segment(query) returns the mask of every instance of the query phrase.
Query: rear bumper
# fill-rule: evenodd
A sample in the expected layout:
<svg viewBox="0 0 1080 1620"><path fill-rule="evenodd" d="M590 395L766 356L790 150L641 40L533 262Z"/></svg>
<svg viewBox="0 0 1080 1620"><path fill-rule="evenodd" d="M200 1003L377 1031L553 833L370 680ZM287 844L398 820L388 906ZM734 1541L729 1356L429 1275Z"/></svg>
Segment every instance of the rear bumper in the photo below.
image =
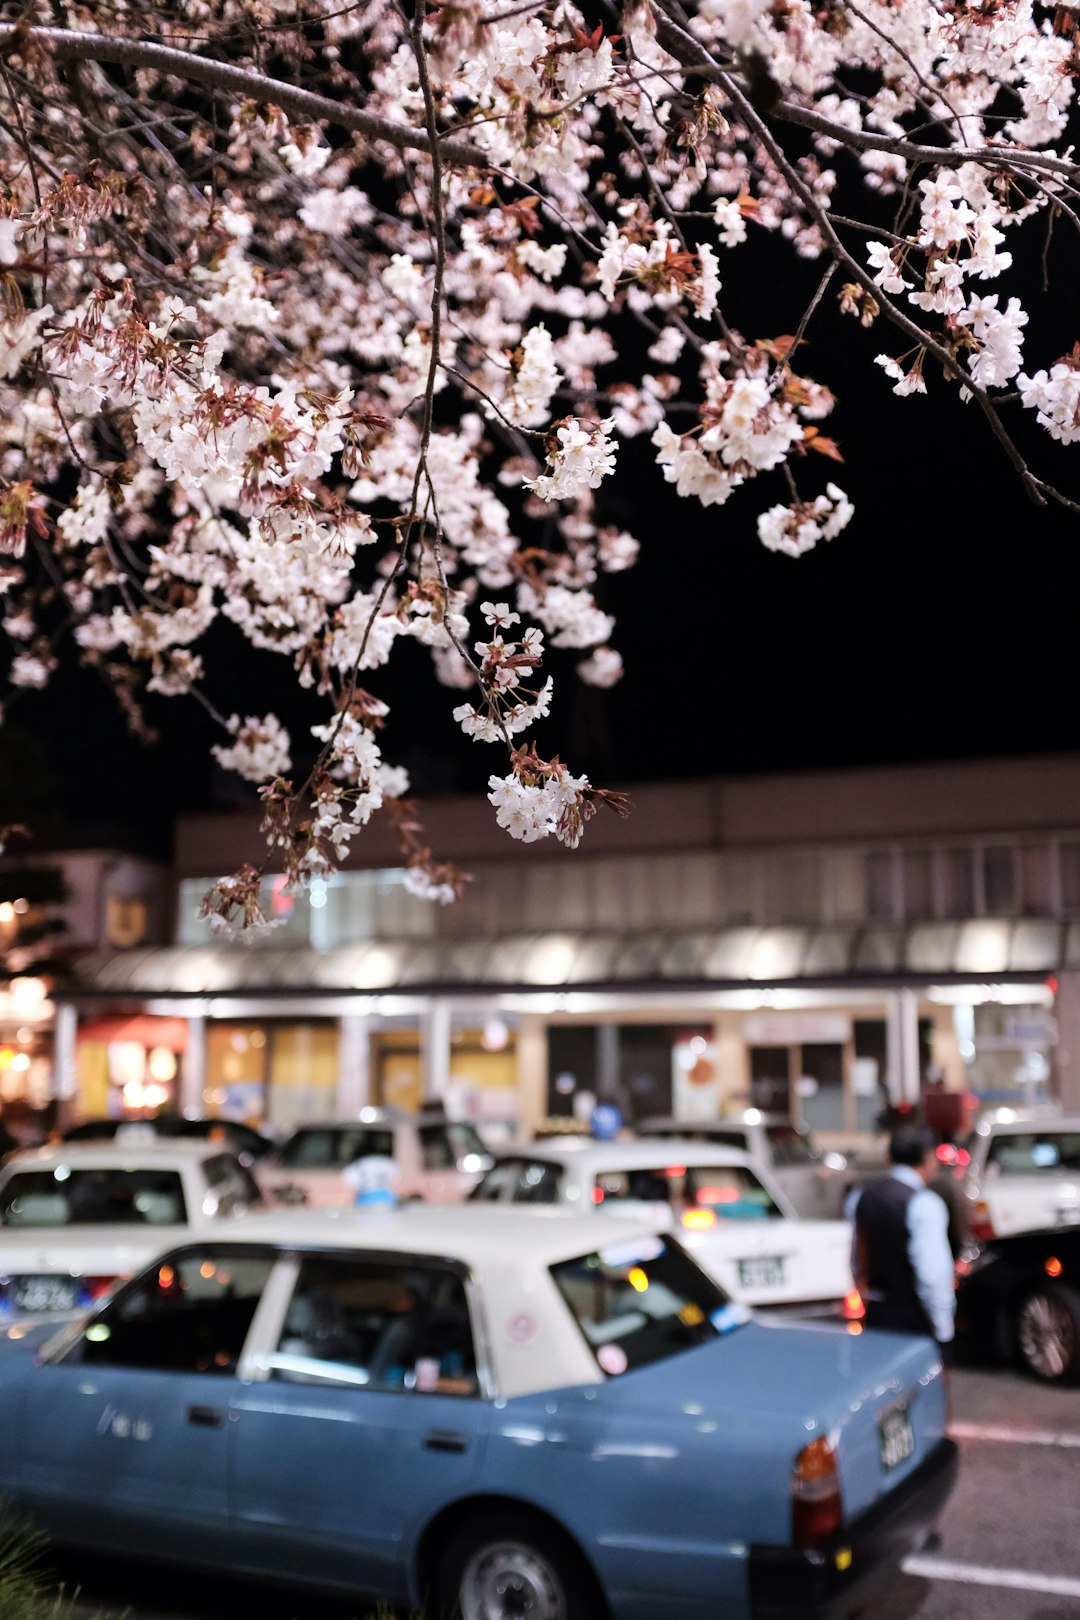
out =
<svg viewBox="0 0 1080 1620"><path fill-rule="evenodd" d="M906 1555L922 1546L932 1532L955 1483L959 1455L954 1441L944 1439L930 1456L905 1481L822 1548L811 1551L767 1546L751 1546L748 1564L751 1614L754 1620L839 1620L879 1580L889 1575Z"/></svg>

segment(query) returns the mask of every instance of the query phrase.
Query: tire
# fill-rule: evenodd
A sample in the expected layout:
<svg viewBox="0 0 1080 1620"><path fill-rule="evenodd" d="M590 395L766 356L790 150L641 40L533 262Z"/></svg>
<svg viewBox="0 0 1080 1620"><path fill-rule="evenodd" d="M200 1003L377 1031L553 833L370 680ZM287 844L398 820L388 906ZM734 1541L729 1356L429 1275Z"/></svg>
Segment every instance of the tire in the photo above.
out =
<svg viewBox="0 0 1080 1620"><path fill-rule="evenodd" d="M1034 1376L1045 1382L1074 1382L1080 1379L1080 1295L1073 1288L1047 1285L1036 1288L1023 1298L1018 1310L1016 1324L1017 1349L1023 1366Z"/></svg>
<svg viewBox="0 0 1080 1620"><path fill-rule="evenodd" d="M438 1581L440 1600L438 1613L450 1620L600 1620L607 1613L593 1575L569 1540L542 1522L520 1512L495 1512L468 1521L451 1538L440 1559Z"/></svg>

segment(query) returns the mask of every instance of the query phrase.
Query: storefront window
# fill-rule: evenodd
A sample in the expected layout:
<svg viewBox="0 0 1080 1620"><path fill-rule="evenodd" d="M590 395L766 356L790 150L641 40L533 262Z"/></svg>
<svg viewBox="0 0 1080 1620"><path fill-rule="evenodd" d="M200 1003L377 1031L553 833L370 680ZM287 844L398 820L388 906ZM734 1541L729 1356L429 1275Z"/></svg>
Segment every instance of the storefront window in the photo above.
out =
<svg viewBox="0 0 1080 1620"><path fill-rule="evenodd" d="M1011 916L1016 911L1016 881L1014 851L1008 847L990 848L983 850L984 909L988 916Z"/></svg>

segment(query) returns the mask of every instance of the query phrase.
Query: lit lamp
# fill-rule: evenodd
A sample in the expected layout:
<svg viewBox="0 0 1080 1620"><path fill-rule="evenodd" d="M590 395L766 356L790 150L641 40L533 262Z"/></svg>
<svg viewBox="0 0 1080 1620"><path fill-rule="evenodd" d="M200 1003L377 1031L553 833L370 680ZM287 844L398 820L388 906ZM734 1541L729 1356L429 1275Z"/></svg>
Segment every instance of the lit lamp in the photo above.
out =
<svg viewBox="0 0 1080 1620"><path fill-rule="evenodd" d="M30 1017L41 1016L45 1007L48 991L44 980L34 977L18 977L11 980L10 993L18 1017Z"/></svg>
<svg viewBox="0 0 1080 1620"><path fill-rule="evenodd" d="M150 1076L154 1081L166 1084L174 1080L177 1072L177 1064L175 1056L169 1048L161 1046L151 1049L147 1061L147 1069Z"/></svg>
<svg viewBox="0 0 1080 1620"><path fill-rule="evenodd" d="M485 1022L481 1035L481 1044L484 1050L490 1052L497 1052L505 1049L509 1040L509 1030L503 1019L496 1017L492 1017Z"/></svg>

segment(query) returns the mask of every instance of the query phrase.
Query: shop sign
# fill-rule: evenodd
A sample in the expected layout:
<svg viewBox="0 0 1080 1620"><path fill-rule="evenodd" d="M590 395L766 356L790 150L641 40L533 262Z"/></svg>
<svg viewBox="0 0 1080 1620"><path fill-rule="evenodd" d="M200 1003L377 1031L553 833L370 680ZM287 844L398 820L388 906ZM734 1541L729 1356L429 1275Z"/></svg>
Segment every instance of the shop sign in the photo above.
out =
<svg viewBox="0 0 1080 1620"><path fill-rule="evenodd" d="M1056 1020L1051 1016L1035 1010L1006 1018L1005 1031L1007 1038L1018 1044L1053 1045L1057 1040L1057 1029Z"/></svg>
<svg viewBox="0 0 1080 1620"><path fill-rule="evenodd" d="M749 1045L846 1044L852 1037L851 1017L841 1012L775 1012L749 1015L743 1021L743 1037Z"/></svg>
<svg viewBox="0 0 1080 1620"><path fill-rule="evenodd" d="M106 902L105 932L109 943L121 948L127 948L141 943L145 938L147 926L147 909L144 900L116 895L109 895Z"/></svg>

